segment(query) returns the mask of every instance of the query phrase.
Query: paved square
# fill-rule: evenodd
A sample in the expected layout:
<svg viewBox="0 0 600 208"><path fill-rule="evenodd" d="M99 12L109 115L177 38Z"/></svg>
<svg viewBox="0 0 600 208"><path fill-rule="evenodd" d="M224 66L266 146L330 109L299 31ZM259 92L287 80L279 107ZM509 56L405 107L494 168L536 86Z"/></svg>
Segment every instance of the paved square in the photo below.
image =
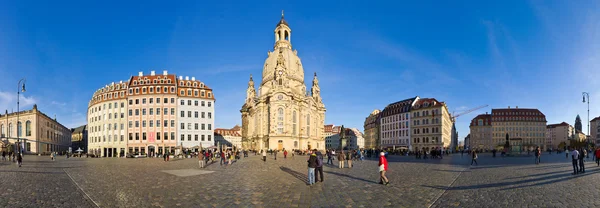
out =
<svg viewBox="0 0 600 208"><path fill-rule="evenodd" d="M562 155L543 155L541 165L535 165L533 157L504 158L481 154L478 166L469 167L470 158L459 154L437 159L419 160L412 157L389 156L389 176L392 186L378 185L377 160L356 161L353 168L340 169L329 164L324 167L324 183L306 186L306 156L273 160L270 155L265 163L257 155L242 159L230 166L220 166L218 162L198 170L197 159L182 159L165 162L160 158L118 159L114 158L60 158L56 161L50 161L48 157L26 156L22 168L8 162L0 162L0 207L600 207L600 183L599 168L593 162L587 162L587 173L573 177L571 163Z"/></svg>

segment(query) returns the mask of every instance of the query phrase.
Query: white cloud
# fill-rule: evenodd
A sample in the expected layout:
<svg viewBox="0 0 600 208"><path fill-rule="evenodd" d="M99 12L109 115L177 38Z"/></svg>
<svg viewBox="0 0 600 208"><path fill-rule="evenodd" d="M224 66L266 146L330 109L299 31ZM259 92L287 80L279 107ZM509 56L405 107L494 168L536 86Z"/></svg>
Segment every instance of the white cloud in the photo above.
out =
<svg viewBox="0 0 600 208"><path fill-rule="evenodd" d="M52 101L51 104L54 105L61 106L62 107L66 106L66 103L64 102Z"/></svg>
<svg viewBox="0 0 600 208"><path fill-rule="evenodd" d="M10 112L17 111L17 96L16 92L14 93L4 91L0 91L0 112L4 114L4 110L8 110ZM19 100L20 104L19 106L20 110L26 109L27 108L31 108L37 101L37 99L32 96L27 97L22 94L21 93Z"/></svg>

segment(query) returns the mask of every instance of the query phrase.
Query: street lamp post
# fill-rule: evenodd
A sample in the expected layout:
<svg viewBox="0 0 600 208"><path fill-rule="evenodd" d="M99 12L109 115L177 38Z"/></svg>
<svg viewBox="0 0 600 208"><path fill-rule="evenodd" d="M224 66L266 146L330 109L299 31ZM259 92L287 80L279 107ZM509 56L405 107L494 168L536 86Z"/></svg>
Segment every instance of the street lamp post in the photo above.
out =
<svg viewBox="0 0 600 208"><path fill-rule="evenodd" d="M586 102L586 98L587 96L587 101L588 106L587 113L587 122L588 128L587 135L590 135L590 127L589 110L589 93L587 92L582 92L583 98L583 103L585 103ZM591 137L589 140L588 138L588 143L590 143Z"/></svg>
<svg viewBox="0 0 600 208"><path fill-rule="evenodd" d="M17 152L19 155L21 152L21 144L20 137L19 133L21 132L22 128L19 124L19 116L20 112L19 108L20 104L20 92L26 92L25 85L26 80L27 79L23 78L18 82L17 97L17 145L18 143ZM22 81L22 85L21 83Z"/></svg>

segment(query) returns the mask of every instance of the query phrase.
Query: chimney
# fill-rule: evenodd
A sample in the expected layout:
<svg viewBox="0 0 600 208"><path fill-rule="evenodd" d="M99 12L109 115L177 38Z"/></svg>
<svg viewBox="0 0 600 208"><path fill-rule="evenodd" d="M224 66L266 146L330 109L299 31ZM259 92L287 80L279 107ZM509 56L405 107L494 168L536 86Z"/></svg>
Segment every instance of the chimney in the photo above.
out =
<svg viewBox="0 0 600 208"><path fill-rule="evenodd" d="M151 75L154 76L155 75L155 71L151 71Z"/></svg>
<svg viewBox="0 0 600 208"><path fill-rule="evenodd" d="M144 72L140 71L138 76L143 76L143 73Z"/></svg>
<svg viewBox="0 0 600 208"><path fill-rule="evenodd" d="M192 77L192 81L195 81L195 77Z"/></svg>
<svg viewBox="0 0 600 208"><path fill-rule="evenodd" d="M111 85L114 85L116 83L112 82Z"/></svg>
<svg viewBox="0 0 600 208"><path fill-rule="evenodd" d="M179 76L179 80L183 80L183 76Z"/></svg>
<svg viewBox="0 0 600 208"><path fill-rule="evenodd" d="M185 80L189 80L189 76L185 76Z"/></svg>
<svg viewBox="0 0 600 208"><path fill-rule="evenodd" d="M163 70L163 75L167 75L168 73L168 71L167 70Z"/></svg>

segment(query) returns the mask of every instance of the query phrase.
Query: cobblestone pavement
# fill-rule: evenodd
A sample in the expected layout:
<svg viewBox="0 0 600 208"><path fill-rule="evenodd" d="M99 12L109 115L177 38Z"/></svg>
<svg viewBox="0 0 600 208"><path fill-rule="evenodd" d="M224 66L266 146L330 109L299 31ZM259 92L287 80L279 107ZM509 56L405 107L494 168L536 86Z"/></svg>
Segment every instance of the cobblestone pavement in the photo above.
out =
<svg viewBox="0 0 600 208"><path fill-rule="evenodd" d="M378 184L377 160L354 162L354 168L339 169L335 166L324 166L324 183L306 186L306 156L284 159L281 154L276 161L270 155L265 163L257 155L244 158L230 166L220 166L218 162L198 171L197 159L182 159L164 162L159 158L118 159L114 158L60 158L56 161L50 161L48 157L26 156L22 168L8 162L0 162L0 207L560 207L600 207L600 182L597 174L600 170L594 163L588 162L587 174L572 176L572 166L564 155L543 155L541 164L535 166L533 157L493 158L489 155L480 154L478 166L469 167L470 158L459 154L439 159L418 160L412 157L391 156L388 177L392 183L390 187Z"/></svg>

